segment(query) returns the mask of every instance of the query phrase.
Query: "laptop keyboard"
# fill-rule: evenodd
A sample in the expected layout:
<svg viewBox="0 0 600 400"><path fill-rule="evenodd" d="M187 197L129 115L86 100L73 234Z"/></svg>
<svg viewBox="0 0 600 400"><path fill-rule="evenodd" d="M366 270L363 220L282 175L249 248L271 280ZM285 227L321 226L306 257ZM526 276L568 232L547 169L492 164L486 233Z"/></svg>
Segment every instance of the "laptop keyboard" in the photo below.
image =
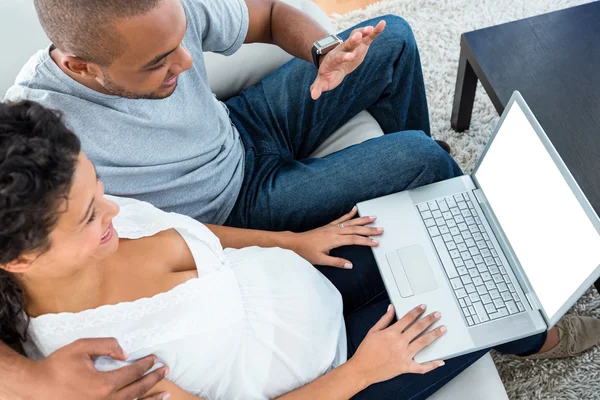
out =
<svg viewBox="0 0 600 400"><path fill-rule="evenodd" d="M468 326L476 325L525 311L525 309L487 232L479 217L467 192L418 204L416 206L437 251Z"/></svg>

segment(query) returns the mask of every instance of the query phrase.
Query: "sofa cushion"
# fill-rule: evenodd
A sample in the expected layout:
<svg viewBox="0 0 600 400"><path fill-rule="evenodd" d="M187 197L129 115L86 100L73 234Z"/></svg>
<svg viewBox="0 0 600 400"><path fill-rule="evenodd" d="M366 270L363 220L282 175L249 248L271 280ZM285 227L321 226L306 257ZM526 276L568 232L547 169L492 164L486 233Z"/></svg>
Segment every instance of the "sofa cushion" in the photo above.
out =
<svg viewBox="0 0 600 400"><path fill-rule="evenodd" d="M315 152L310 156L313 158L319 158L370 139L383 135L383 132L375 119L366 110L357 115L340 128L321 144Z"/></svg>

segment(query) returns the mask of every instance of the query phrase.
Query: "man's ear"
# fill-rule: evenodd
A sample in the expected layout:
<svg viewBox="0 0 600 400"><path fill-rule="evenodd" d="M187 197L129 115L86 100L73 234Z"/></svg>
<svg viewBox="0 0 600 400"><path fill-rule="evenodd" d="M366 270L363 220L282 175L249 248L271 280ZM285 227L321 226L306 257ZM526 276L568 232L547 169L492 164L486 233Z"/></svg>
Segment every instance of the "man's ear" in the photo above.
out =
<svg viewBox="0 0 600 400"><path fill-rule="evenodd" d="M100 69L97 65L84 60L82 58L75 56L64 56L60 61L64 69L87 79L95 79L99 76Z"/></svg>
<svg viewBox="0 0 600 400"><path fill-rule="evenodd" d="M8 272L16 274L27 272L33 268L33 262L35 261L36 257L32 255L24 255L6 264L0 265L0 268Z"/></svg>

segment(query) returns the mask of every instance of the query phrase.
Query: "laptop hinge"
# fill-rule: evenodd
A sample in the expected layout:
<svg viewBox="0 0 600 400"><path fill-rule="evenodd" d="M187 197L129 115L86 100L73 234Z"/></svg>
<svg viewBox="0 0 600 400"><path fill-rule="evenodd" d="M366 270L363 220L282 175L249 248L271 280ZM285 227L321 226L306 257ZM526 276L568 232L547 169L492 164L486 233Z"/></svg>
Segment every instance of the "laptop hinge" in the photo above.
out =
<svg viewBox="0 0 600 400"><path fill-rule="evenodd" d="M541 311L541 306L537 300L538 299L534 296L533 296L531 291L527 292L524 292L527 299L532 309ZM542 315L543 317L543 312Z"/></svg>
<svg viewBox="0 0 600 400"><path fill-rule="evenodd" d="M485 196L481 189L475 189L473 192L479 204L486 204L488 203L486 198L485 197Z"/></svg>

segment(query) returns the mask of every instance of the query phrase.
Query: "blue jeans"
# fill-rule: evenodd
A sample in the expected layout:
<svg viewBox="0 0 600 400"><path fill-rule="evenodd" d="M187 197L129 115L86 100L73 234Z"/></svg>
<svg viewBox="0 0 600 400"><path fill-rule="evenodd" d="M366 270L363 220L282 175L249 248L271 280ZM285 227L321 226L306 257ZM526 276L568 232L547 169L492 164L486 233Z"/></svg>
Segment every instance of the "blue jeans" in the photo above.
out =
<svg viewBox="0 0 600 400"><path fill-rule="evenodd" d="M226 102L233 122L239 131L246 150L245 178L235 206L226 223L230 226L277 231L281 230L304 231L327 224L348 212L359 202L461 175L461 170L451 157L428 136L430 131L427 105L418 49L409 25L400 17L386 16L387 28L372 45L363 64L347 77L339 87L322 95L318 101L311 100L309 88L318 73L311 63L298 59L292 60L254 86ZM379 275L371 250L367 248L347 247L333 250L331 255L349 259L355 267L352 272L331 268L320 269L338 287L344 299L344 310L350 312L364 305L363 299L374 300L385 293L384 285L366 286L362 282L376 282ZM387 135L348 148L320 159L308 159L309 155L332 133L363 110L369 110ZM354 301L357 292L361 292L360 301ZM375 19L359 25L375 24ZM347 39L349 30L340 35Z"/></svg>
<svg viewBox="0 0 600 400"><path fill-rule="evenodd" d="M304 231L324 225L343 215L359 202L462 175L462 171L450 156L431 139L426 97L417 45L409 25L400 17L387 16L366 22L357 26L375 25L381 18L386 20L387 28L372 45L364 62L337 89L324 93L318 101L311 100L309 88L316 77L316 69L311 63L297 59L292 60L254 86L226 102L232 120L239 132L245 147L245 175L239 198L225 225L254 229ZM355 267L350 271L327 267L317 267L340 291L344 300L344 311L347 318L355 318L373 305L389 301L371 250L364 247L348 246L331 251L331 255L349 259ZM320 159L308 159L309 155L335 131L362 110L368 110L376 119L386 135L348 148ZM356 324L349 320L349 334L356 344L362 330L351 328ZM462 364L443 368L457 373L475 360L465 359ZM364 317L372 327L377 319ZM349 36L349 30L339 35L345 39Z"/></svg>

